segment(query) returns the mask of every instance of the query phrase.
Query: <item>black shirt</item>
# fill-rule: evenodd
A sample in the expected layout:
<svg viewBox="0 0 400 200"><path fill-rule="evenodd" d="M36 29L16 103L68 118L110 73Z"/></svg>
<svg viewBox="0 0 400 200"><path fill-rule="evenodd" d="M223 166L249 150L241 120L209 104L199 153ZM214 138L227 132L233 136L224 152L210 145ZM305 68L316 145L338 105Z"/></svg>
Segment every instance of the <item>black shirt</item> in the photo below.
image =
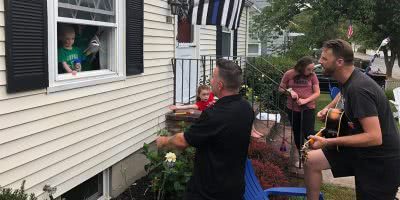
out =
<svg viewBox="0 0 400 200"><path fill-rule="evenodd" d="M382 135L382 145L362 148L355 148L357 157L362 158L374 159L397 160L396 162L400 162L400 138L394 118L388 101L382 89L378 84L365 74L355 69L350 77L342 87L343 100L344 102L345 116L355 125L351 133L355 134L364 132L358 119L373 116L378 116Z"/></svg>
<svg viewBox="0 0 400 200"><path fill-rule="evenodd" d="M252 109L248 102L242 99L241 95L234 95L221 98L216 102L214 106L202 112L198 122L192 125L188 131L184 133L184 137L189 144L196 148L196 153L194 165L194 172L188 185L188 190L185 198L192 200L196 199L219 200L229 199L230 200L238 200L243 198L244 186L245 161L247 157L251 128L254 118L254 114Z"/></svg>

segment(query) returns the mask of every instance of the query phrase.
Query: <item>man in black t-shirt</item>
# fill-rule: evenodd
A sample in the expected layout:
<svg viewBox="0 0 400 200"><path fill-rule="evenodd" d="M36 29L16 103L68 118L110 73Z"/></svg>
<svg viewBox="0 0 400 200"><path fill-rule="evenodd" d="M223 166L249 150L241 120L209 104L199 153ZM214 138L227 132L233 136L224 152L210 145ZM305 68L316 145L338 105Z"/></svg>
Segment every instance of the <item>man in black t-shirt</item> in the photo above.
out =
<svg viewBox="0 0 400 200"><path fill-rule="evenodd" d="M312 146L313 150L308 153L308 159L305 165L305 181L307 189L307 199L312 200L318 199L319 192L322 179L321 170L330 169L335 177L355 176L356 188L356 195L358 200L393 200L398 190L400 183L400 137L387 99L381 88L370 78L365 74L356 69L353 64L354 55L350 44L345 41L337 39L325 42L322 54L319 61L323 66L326 75L330 75L338 81L341 87L341 93L328 105L316 115L321 119L325 119L328 109L341 105L345 112L344 116L349 122L348 132L349 136L345 136L327 139L315 136L311 136L315 141Z"/></svg>
<svg viewBox="0 0 400 200"><path fill-rule="evenodd" d="M160 148L177 148L184 149L190 145L196 148L196 152L194 166L194 171L190 181L189 181L185 195L185 200L242 200L245 186L244 180L245 164L254 114L252 109L248 102L244 100L238 93L242 82L242 72L238 65L233 62L221 59L217 61L217 65L213 72L213 76L211 81L212 91L219 99L213 106L203 111L198 121L191 126L189 130L183 133L179 133L171 137L161 137L157 139L157 146Z"/></svg>

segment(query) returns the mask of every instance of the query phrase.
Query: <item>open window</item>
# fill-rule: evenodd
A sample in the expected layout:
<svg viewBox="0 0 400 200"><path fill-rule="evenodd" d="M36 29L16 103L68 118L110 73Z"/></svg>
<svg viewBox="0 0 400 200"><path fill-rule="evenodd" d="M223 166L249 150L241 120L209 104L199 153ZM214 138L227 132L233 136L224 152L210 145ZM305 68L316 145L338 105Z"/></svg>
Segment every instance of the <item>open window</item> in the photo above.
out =
<svg viewBox="0 0 400 200"><path fill-rule="evenodd" d="M144 68L143 61L143 42L144 0L55 0L33 1L16 1L5 1L5 19L7 23L5 27L6 37L6 58L7 92L10 93L47 88L49 92L81 87L125 79L125 76L135 75L143 73ZM59 60L59 55L64 45L66 32L69 32L69 38L74 40L72 45L76 51L65 53L63 57L69 57L69 68L76 69L77 62L80 66L73 74L65 68ZM69 46L67 50L74 50Z"/></svg>
<svg viewBox="0 0 400 200"><path fill-rule="evenodd" d="M49 39L53 42L49 42L49 89L60 90L123 79L124 76L123 48L123 27L125 9L124 8L124 1L118 0L81 0L77 1L67 0L58 0L56 1L49 1L48 11L49 17Z"/></svg>

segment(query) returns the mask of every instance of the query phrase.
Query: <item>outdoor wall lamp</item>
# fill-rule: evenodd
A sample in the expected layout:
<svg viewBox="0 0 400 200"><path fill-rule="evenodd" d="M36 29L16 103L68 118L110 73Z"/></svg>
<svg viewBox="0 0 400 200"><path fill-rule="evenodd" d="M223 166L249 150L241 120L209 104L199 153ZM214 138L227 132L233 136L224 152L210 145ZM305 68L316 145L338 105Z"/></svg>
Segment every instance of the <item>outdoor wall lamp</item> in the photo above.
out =
<svg viewBox="0 0 400 200"><path fill-rule="evenodd" d="M170 5L171 9L171 13L172 15L176 15L178 14L178 10L181 6L181 4L179 0L168 0L168 4Z"/></svg>

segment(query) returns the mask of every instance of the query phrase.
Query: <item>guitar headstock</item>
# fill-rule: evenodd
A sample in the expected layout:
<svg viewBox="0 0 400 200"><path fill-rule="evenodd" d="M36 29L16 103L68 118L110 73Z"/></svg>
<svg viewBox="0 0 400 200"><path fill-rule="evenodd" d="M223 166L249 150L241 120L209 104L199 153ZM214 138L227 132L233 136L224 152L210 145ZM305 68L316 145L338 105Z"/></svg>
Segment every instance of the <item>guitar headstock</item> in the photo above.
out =
<svg viewBox="0 0 400 200"><path fill-rule="evenodd" d="M311 151L310 146L310 145L308 142L304 144L300 151L301 159L304 164L307 161L308 157L308 152Z"/></svg>

